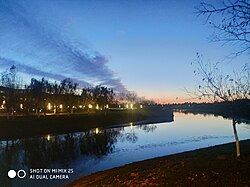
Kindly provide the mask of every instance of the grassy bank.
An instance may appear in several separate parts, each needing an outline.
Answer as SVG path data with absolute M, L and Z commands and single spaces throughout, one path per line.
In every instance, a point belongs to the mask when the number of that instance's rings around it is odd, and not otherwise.
M 84 177 L 66 186 L 69 187 L 96 186 L 172 186 L 235 186 L 250 186 L 250 140 L 241 141 L 242 156 L 239 160 L 235 158 L 235 143 L 231 143 L 197 150 L 169 156 L 152 159 L 134 163 L 109 170 L 96 173 L 86 177 Z
M 0 140 L 4 140 L 25 137 L 55 133 L 58 134 L 63 133 L 76 132 L 98 127 L 108 127 L 113 125 L 122 124 L 133 122 L 142 123 L 146 124 L 149 123 L 164 122 L 173 121 L 173 113 L 171 110 L 153 109 L 148 109 L 146 110 L 134 110 L 114 111 L 98 112 L 86 114 L 76 114 L 68 116 L 67 115 L 57 116 L 41 116 L 38 118 L 35 116 L 19 116 L 14 118 L 8 119 L 4 117 L 0 118 Z

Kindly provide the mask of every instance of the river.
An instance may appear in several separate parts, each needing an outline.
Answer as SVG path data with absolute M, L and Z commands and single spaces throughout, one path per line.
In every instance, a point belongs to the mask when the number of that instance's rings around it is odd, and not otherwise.
M 234 141 L 232 126 L 232 121 L 229 119 L 225 119 L 219 116 L 194 114 L 187 114 L 175 112 L 173 122 L 160 123 L 145 125 L 136 125 L 130 123 L 123 127 L 117 127 L 105 129 L 97 128 L 82 132 L 67 134 L 47 134 L 41 137 L 32 137 L 0 142 L 0 178 L 1 186 L 61 186 L 82 177 L 98 171 L 104 170 L 142 160 L 202 148 Z M 241 123 L 237 125 L 238 134 L 241 141 L 250 138 L 250 124 Z M 11 169 L 15 170 L 19 175 L 12 179 L 7 177 L 7 173 Z

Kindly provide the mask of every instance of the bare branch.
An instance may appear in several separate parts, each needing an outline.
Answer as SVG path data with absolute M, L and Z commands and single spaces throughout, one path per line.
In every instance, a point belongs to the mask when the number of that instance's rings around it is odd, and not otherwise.
M 205 17 L 205 23 L 207 23 L 216 29 L 218 31 L 213 34 L 212 41 L 216 41 L 228 43 L 232 43 L 238 51 L 233 54 L 237 56 L 246 53 L 250 53 L 250 4 L 249 0 L 225 0 L 227 1 L 222 1 L 220 6 L 216 6 L 212 4 L 203 2 L 198 6 L 196 8 L 196 13 L 198 17 Z
M 219 63 L 214 64 L 210 63 L 204 63 L 202 55 L 197 54 L 197 59 L 191 64 L 195 65 L 195 70 L 194 72 L 197 79 L 197 83 L 198 87 L 195 91 L 191 92 L 192 91 L 185 91 L 190 95 L 196 98 L 206 98 L 212 101 L 232 101 L 240 99 L 250 99 L 250 68 L 248 63 L 239 71 L 234 71 L 233 75 L 226 75 L 221 72 L 218 67 Z

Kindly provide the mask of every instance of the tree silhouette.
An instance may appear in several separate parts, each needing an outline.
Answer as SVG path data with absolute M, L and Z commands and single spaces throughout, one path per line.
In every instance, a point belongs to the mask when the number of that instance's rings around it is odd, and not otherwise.
M 60 84 L 61 88 L 60 86 L 61 90 L 61 94 L 71 94 L 71 95 L 75 94 L 78 84 L 77 83 L 73 83 L 73 81 L 69 78 L 65 78 L 67 79 L 62 80 Z
M 233 76 L 228 75 L 224 75 L 218 68 L 218 64 L 204 63 L 202 55 L 197 54 L 197 58 L 194 64 L 196 67 L 195 74 L 198 79 L 198 87 L 193 94 L 198 98 L 207 98 L 212 101 L 225 101 L 230 104 L 230 108 L 232 120 L 233 129 L 236 142 L 236 149 L 237 157 L 240 157 L 240 148 L 239 141 L 237 133 L 236 125 L 238 122 L 236 114 L 238 108 L 234 101 L 241 100 L 250 99 L 250 69 L 246 64 L 241 71 L 237 73 L 235 71 Z
M 83 104 L 87 106 L 87 105 L 92 103 L 93 101 L 93 93 L 91 89 L 89 88 L 83 88 L 81 94 L 82 102 L 85 103 Z
M 75 102 L 76 103 L 77 103 L 76 98 L 75 96 L 78 84 L 77 83 L 73 83 L 73 81 L 69 78 L 62 80 L 60 84 L 60 94 L 63 94 L 64 96 L 64 101 L 67 107 L 70 111 L 67 112 L 73 113 L 74 107 L 73 107 Z
M 5 97 L 6 104 L 5 105 L 7 111 L 7 115 L 8 119 L 10 115 L 10 112 L 13 117 L 16 111 L 18 102 L 19 102 L 18 93 L 17 89 L 21 88 L 21 82 L 18 76 L 17 75 L 16 68 L 13 64 L 10 69 L 5 71 L 1 73 L 1 84 L 4 88 L 5 86 L 5 91 L 6 93 L 4 97 Z
M 203 56 L 198 54 L 197 53 L 197 58 L 194 64 L 196 67 L 195 74 L 198 78 L 199 82 L 198 88 L 195 93 L 198 98 L 205 97 L 213 101 L 233 101 L 241 99 L 250 99 L 250 68 L 246 65 L 238 72 L 234 71 L 233 75 L 230 76 L 229 74 L 225 75 L 220 70 L 218 66 L 220 64 L 204 63 L 203 60 Z
M 18 82 L 18 78 L 15 73 L 15 68 L 13 65 L 10 70 L 2 72 L 0 81 L 1 89 L 0 100 L 7 112 L 8 119 L 10 111 L 14 115 L 15 112 L 21 112 L 24 116 L 24 111 L 28 116 L 31 110 L 35 112 L 39 118 L 42 110 L 44 115 L 45 116 L 48 111 L 46 107 L 50 105 L 49 110 L 53 108 L 54 114 L 58 115 L 58 110 L 62 113 L 66 111 L 68 112 L 68 115 L 73 112 L 74 109 L 79 111 L 86 107 L 82 105 L 94 104 L 92 105 L 98 104 L 98 106 L 103 107 L 113 103 L 115 94 L 112 88 L 107 87 L 99 85 L 92 88 L 79 88 L 77 83 L 73 82 L 73 80 L 69 78 L 63 80 L 59 83 L 56 82 L 52 83 L 44 78 L 40 79 L 32 78 L 29 85 L 25 85 L 25 89 L 23 89 L 21 84 Z
M 196 8 L 196 15 L 205 17 L 206 22 L 214 28 L 215 32 L 210 40 L 233 44 L 236 49 L 232 56 L 235 57 L 245 53 L 250 54 L 250 4 L 249 0 L 225 0 L 213 4 L 204 2 L 200 3 Z M 218 68 L 218 64 L 204 63 L 201 55 L 197 54 L 195 75 L 199 77 L 199 85 L 194 94 L 199 98 L 204 97 L 214 101 L 225 101 L 230 103 L 231 116 L 232 116 L 233 129 L 236 142 L 236 149 L 237 157 L 240 157 L 240 147 L 236 128 L 237 120 L 235 115 L 236 109 L 234 101 L 242 99 L 250 99 L 250 87 L 249 82 L 250 78 L 249 67 L 247 63 L 240 72 L 234 72 L 233 76 L 223 74 Z
M 113 101 L 114 95 L 114 93 L 112 89 L 99 85 L 97 86 L 93 89 L 93 101 L 103 107 L 107 104 L 109 104 Z
M 212 41 L 221 41 L 221 42 L 234 44 L 237 50 L 233 54 L 237 56 L 244 53 L 248 53 L 249 55 L 250 49 L 250 4 L 249 0 L 224 0 L 220 2 L 219 5 L 217 1 L 216 5 L 209 3 L 203 2 L 199 4 L 196 8 L 196 15 L 205 17 L 206 23 L 209 23 L 216 31 L 212 36 Z
M 46 94 L 50 88 L 50 85 L 48 81 L 44 78 L 43 78 L 40 80 L 38 80 L 32 77 L 30 85 L 28 87 L 29 91 L 30 90 L 32 97 L 32 98 L 35 102 L 36 113 L 38 116 L 39 118 L 39 110 L 41 109 L 45 110 L 46 102 Z

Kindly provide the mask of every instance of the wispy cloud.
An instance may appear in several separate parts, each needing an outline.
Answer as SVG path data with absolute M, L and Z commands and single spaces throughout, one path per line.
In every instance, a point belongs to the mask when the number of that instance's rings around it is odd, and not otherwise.
M 45 14 L 44 11 L 45 7 L 49 8 L 60 2 L 58 1 L 48 1 L 44 0 L 42 4 L 42 9 L 37 8 L 33 11 L 32 7 L 32 1 L 0 1 L 0 63 L 1 67 L 10 67 L 13 63 L 17 66 L 19 71 L 28 74 L 48 77 L 56 80 L 60 80 L 64 78 L 69 77 L 76 81 L 83 86 L 97 84 L 101 84 L 113 87 L 116 91 L 122 91 L 126 90 L 120 79 L 116 78 L 113 71 L 107 66 L 108 59 L 103 55 L 98 52 L 91 49 L 73 37 L 66 37 L 64 31 L 66 30 L 61 23 L 50 17 L 53 14 Z M 67 8 L 65 3 L 65 5 L 56 6 L 55 11 L 64 11 L 62 9 Z
M 62 80 L 69 77 L 66 77 L 61 74 L 58 74 L 46 72 L 35 68 L 33 67 L 24 65 L 15 61 L 10 60 L 3 58 L 0 57 L 0 68 L 4 69 L 6 67 L 10 67 L 11 64 L 14 64 L 18 70 L 19 71 L 26 74 L 44 77 L 50 78 L 56 80 Z M 76 79 L 71 79 L 76 82 L 77 82 L 83 86 L 84 86 L 88 87 L 92 85 L 88 83 L 88 82 Z

